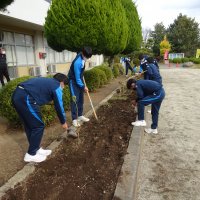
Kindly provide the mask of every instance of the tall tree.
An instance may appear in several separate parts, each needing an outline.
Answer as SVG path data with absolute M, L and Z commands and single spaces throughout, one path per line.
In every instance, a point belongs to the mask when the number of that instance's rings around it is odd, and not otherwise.
M 65 49 L 76 52 L 81 50 L 83 46 L 91 46 L 93 50 L 94 54 L 98 54 L 113 55 L 123 51 L 126 47 L 128 35 L 128 28 L 127 21 L 124 9 L 122 5 L 121 0 L 109 1 L 111 0 L 95 0 L 97 1 L 89 0 L 53 0 L 50 8 L 47 15 L 45 25 L 45 35 L 47 39 L 49 46 L 58 51 L 61 51 Z
M 139 18 L 139 17 L 135 4 L 132 0 L 121 0 L 125 10 L 127 19 L 128 21 L 129 30 L 128 35 L 128 39 L 126 47 L 123 52 L 125 54 L 127 54 L 133 52 L 134 50 L 138 50 L 141 46 L 142 38 L 142 33 L 141 22 Z
M 151 32 L 150 35 L 152 37 L 153 41 L 153 46 L 152 48 L 154 55 L 159 56 L 160 54 L 160 43 L 163 39 L 166 34 L 166 29 L 164 25 L 162 24 L 164 23 L 157 23 L 156 25 L 155 23 L 154 29 L 155 30 Z
M 1 0 L 0 3 L 0 11 L 5 11 L 6 7 L 15 1 L 13 0 Z
M 196 52 L 196 49 L 199 48 L 200 42 L 200 32 L 198 24 L 195 20 L 180 13 L 178 17 L 174 21 L 172 25 L 171 23 L 168 29 L 168 38 L 170 42 L 172 45 L 172 49 L 174 52 L 181 53 L 185 53 L 186 56 L 194 56 Z
M 153 38 L 148 38 L 147 43 L 146 41 L 145 48 L 146 48 L 152 51 L 153 45 L 154 45 L 154 41 Z

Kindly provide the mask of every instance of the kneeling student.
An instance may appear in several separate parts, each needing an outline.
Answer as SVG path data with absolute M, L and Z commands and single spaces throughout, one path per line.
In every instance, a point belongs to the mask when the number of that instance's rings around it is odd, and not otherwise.
M 137 105 L 138 113 L 138 121 L 132 122 L 132 125 L 137 126 L 146 126 L 146 122 L 144 119 L 144 114 L 145 106 L 151 104 L 152 108 L 151 112 L 152 116 L 152 121 L 151 128 L 147 129 L 145 129 L 145 132 L 150 133 L 156 134 L 158 133 L 157 129 L 158 123 L 159 110 L 162 102 L 165 96 L 165 92 L 161 84 L 157 82 L 150 80 L 140 80 L 136 81 L 135 79 L 129 79 L 127 82 L 127 88 L 130 89 L 136 90 L 137 95 L 137 99 L 133 101 L 133 106 Z

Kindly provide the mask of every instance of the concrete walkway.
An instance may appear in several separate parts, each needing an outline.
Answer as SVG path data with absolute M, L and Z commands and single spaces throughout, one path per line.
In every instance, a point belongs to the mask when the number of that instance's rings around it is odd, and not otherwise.
M 142 156 L 141 156 L 139 180 L 137 186 L 137 194 L 135 199 L 140 200 L 200 200 L 200 131 L 200 70 L 196 69 L 172 68 L 165 68 L 160 70 L 163 77 L 164 86 L 166 93 L 166 97 L 163 103 L 160 111 L 159 126 L 159 135 L 144 135 L 143 148 Z M 150 125 L 150 114 L 147 114 L 148 125 Z

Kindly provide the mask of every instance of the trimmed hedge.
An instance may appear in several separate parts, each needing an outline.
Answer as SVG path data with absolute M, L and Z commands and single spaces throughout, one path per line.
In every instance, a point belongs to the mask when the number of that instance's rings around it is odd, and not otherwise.
M 182 63 L 182 59 L 180 58 L 174 58 L 172 62 L 175 63 Z
M 0 105 L 0 114 L 1 116 L 6 118 L 12 124 L 16 126 L 20 126 L 21 124 L 19 117 L 11 103 L 11 99 L 13 92 L 16 88 L 18 84 L 27 80 L 31 78 L 33 78 L 29 76 L 25 76 L 27 77 L 22 77 L 15 79 L 11 81 L 3 87 L 0 91 L 0 100 L 1 98 Z M 57 117 L 53 103 L 52 103 L 42 106 L 41 107 L 41 112 L 42 118 L 44 122 L 46 125 L 50 125 L 56 118 Z M 63 95 L 63 102 L 65 110 L 67 110 L 69 109 L 70 99 L 70 95 L 68 86 L 64 88 Z
M 94 68 L 97 68 L 105 72 L 107 79 L 108 83 L 109 82 L 112 80 L 113 76 L 112 69 L 109 67 L 105 65 L 101 65 L 97 67 Z
M 106 75 L 104 71 L 98 68 L 94 68 L 91 70 L 97 70 L 98 75 L 100 80 L 100 87 L 101 87 L 106 84 L 107 84 L 108 80 L 107 82 L 107 78 Z
M 181 58 L 182 63 L 184 63 L 189 62 L 189 58 L 185 57 L 183 58 Z
M 200 58 L 189 58 L 189 62 L 190 61 L 196 64 L 200 64 Z
M 89 70 L 88 70 L 84 72 L 84 77 L 86 82 L 87 88 L 88 86 L 89 91 L 94 91 L 98 88 L 100 87 L 100 76 L 98 75 L 98 71 L 93 69 Z
M 124 74 L 125 70 L 121 63 L 115 63 L 114 66 L 116 66 L 119 70 L 119 74 L 122 75 Z
M 114 77 L 117 78 L 118 77 L 120 73 L 119 74 L 119 70 L 118 66 L 114 65 L 113 68 L 112 72 L 113 72 Z
M 177 63 L 181 63 L 192 62 L 196 64 L 200 64 L 200 58 L 189 58 L 186 57 L 182 58 L 175 58 L 172 60 L 170 60 L 170 62 Z
M 20 125 L 21 123 L 17 113 L 12 105 L 11 99 L 12 95 L 18 84 L 31 78 L 30 76 L 26 76 L 24 77 L 18 78 L 9 82 L 1 89 L 0 90 L 0 114 L 1 116 L 6 118 L 9 122 L 15 125 Z

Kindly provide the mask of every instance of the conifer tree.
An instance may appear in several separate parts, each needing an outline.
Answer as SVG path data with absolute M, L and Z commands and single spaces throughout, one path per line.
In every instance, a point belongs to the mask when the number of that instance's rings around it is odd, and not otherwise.
M 126 18 L 125 11 L 120 0 L 111 1 L 107 0 L 53 0 L 50 8 L 47 15 L 45 25 L 45 35 L 47 39 L 49 46 L 55 50 L 60 51 L 66 49 L 70 51 L 77 52 L 81 50 L 83 46 L 91 46 L 93 50 L 94 54 L 98 54 L 113 55 L 123 51 L 126 47 L 128 35 L 128 27 Z
M 129 28 L 127 44 L 125 49 L 124 49 L 123 53 L 127 54 L 133 52 L 134 50 L 138 50 L 141 46 L 142 40 L 142 34 L 141 21 L 140 21 L 138 13 L 135 5 L 133 1 L 131 0 L 121 0 L 125 10 L 128 23 Z

